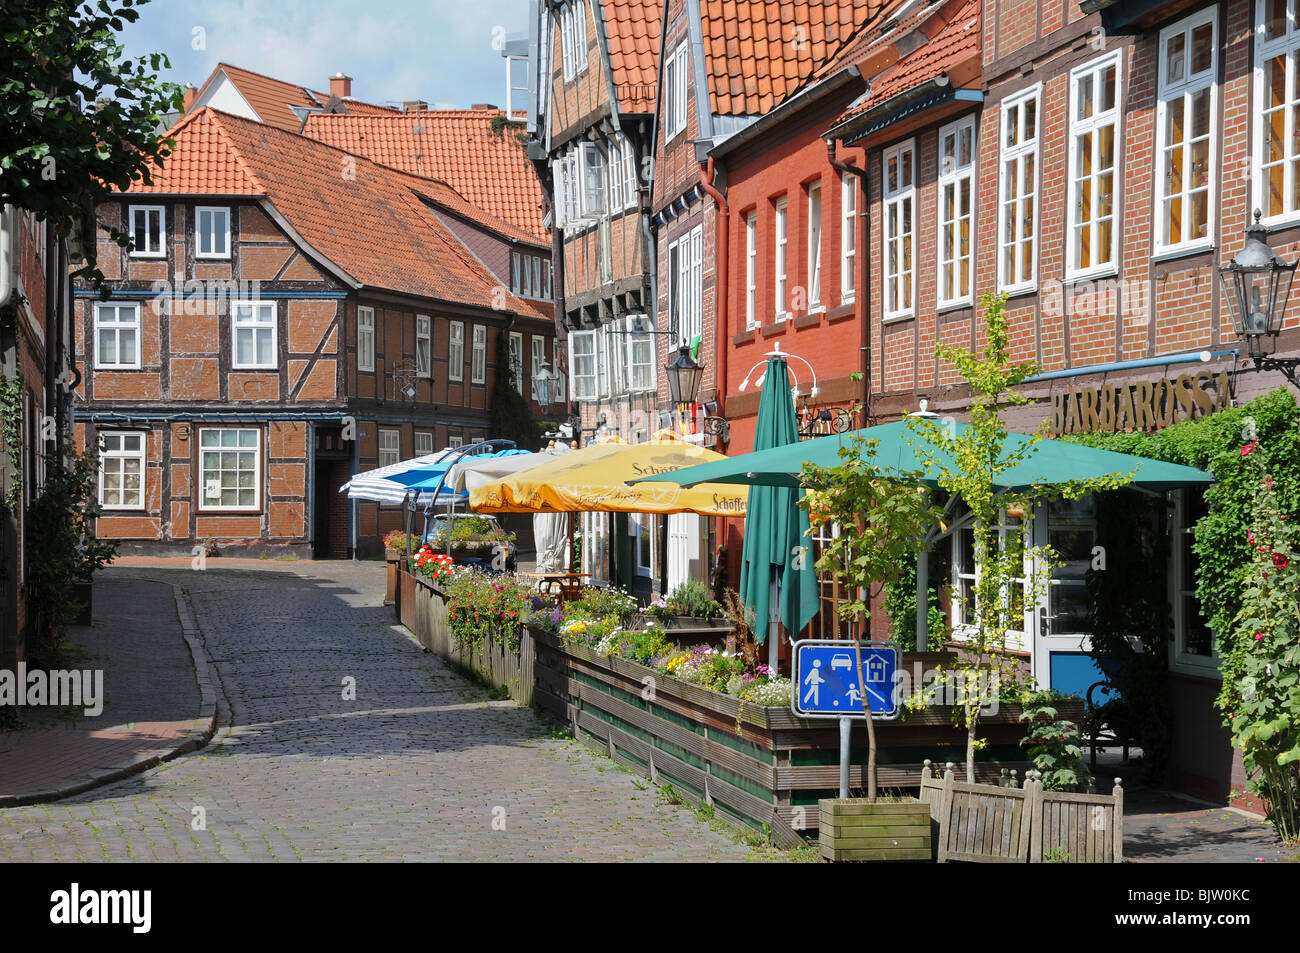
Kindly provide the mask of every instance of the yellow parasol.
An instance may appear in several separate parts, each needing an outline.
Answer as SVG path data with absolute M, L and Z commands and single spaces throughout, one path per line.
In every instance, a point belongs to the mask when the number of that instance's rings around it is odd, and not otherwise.
M 691 513 L 713 516 L 744 516 L 748 486 L 706 483 L 687 489 L 671 483 L 643 482 L 629 487 L 625 481 L 671 472 L 702 463 L 725 459 L 722 455 L 686 442 L 669 430 L 657 432 L 650 442 L 638 444 L 609 443 L 592 445 L 470 491 L 470 507 L 476 511 L 493 513 L 596 512 L 653 513 L 658 514 Z

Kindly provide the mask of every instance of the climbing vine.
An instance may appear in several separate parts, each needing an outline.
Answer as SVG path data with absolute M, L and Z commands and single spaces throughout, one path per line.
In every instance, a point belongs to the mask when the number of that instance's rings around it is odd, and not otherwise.
M 0 374 L 0 443 L 9 460 L 10 480 L 0 501 L 0 509 L 17 514 L 22 494 L 21 444 L 21 425 L 23 380 L 20 374 L 15 373 L 12 377 Z

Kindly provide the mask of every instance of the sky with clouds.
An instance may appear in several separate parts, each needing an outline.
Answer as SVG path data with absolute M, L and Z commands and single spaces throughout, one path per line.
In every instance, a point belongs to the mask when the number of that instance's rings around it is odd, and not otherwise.
M 505 105 L 505 62 L 493 45 L 494 37 L 526 35 L 529 0 L 186 0 L 154 0 L 142 7 L 139 21 L 126 26 L 120 38 L 131 57 L 159 51 L 167 55 L 173 68 L 163 72 L 162 79 L 201 86 L 218 62 L 226 62 L 315 89 L 328 91 L 328 77 L 340 71 L 353 78 L 352 95 L 363 101 L 394 104 L 419 98 L 435 105 L 462 106 L 483 102 Z

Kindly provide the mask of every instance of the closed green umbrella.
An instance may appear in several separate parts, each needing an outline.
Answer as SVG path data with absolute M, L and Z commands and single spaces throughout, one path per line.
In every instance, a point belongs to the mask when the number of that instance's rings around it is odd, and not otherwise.
M 754 633 L 760 642 L 767 638 L 774 587 L 779 593 L 779 621 L 793 637 L 816 614 L 818 597 L 811 554 L 800 555 L 808 542 L 809 517 L 797 504 L 804 491 L 796 486 L 756 486 L 750 490 L 745 522 L 740 583 L 740 600 L 755 613 Z M 798 452 L 799 447 L 795 413 L 785 357 L 775 356 L 768 359 L 756 422 L 755 452 L 771 451 L 775 448 Z M 769 642 L 769 662 L 775 670 L 777 638 Z M 730 461 L 715 461 L 713 466 Z

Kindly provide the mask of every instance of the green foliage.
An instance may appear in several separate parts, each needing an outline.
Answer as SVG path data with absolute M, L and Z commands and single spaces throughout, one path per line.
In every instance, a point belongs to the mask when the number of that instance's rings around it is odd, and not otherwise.
M 885 477 L 873 461 L 878 441 L 855 437 L 839 449 L 840 464 L 831 468 L 805 463 L 799 478 L 808 489 L 798 504 L 809 511 L 810 534 L 826 524 L 838 524 L 841 532 L 824 544 L 815 569 L 839 579 L 845 592 L 866 597 L 847 599 L 838 606 L 841 616 L 865 630 L 871 599 L 878 595 L 883 585 L 896 581 L 909 564 L 913 565 L 928 529 L 939 520 L 941 513 L 920 486 L 920 474 Z
M 23 378 L 17 373 L 11 377 L 0 374 L 0 445 L 8 457 L 10 479 L 9 484 L 0 500 L 0 512 L 16 513 L 22 498 L 22 435 L 21 431 Z
M 1172 715 L 1168 691 L 1168 643 L 1172 636 L 1173 624 L 1167 590 L 1169 545 L 1163 500 L 1128 490 L 1096 495 L 1097 542 L 1106 554 L 1105 569 L 1088 570 L 1090 654 L 1107 672 L 1107 690 L 1117 695 L 1089 714 L 1090 731 L 1105 723 L 1121 737 L 1134 738 L 1143 751 L 1144 774 L 1153 783 L 1162 776 L 1169 754 Z
M 724 607 L 712 598 L 710 591 L 704 583 L 696 580 L 688 580 L 681 583 L 664 599 L 653 602 L 647 609 L 648 614 L 656 617 L 675 616 L 685 616 L 710 620 L 720 617 L 724 614 Z
M 897 578 L 885 586 L 885 609 L 890 621 L 892 639 L 909 650 L 915 645 L 917 596 L 917 578 L 916 563 L 914 559 L 900 565 Z M 934 586 L 930 586 L 928 602 L 928 650 L 934 652 L 942 651 L 951 637 L 951 630 Z
M 616 587 L 589 587 L 584 589 L 580 598 L 568 604 L 570 614 L 595 618 L 613 616 L 623 623 L 627 622 L 637 611 L 637 603 L 635 597 Z
M 1042 773 L 1042 782 L 1045 789 L 1060 791 L 1082 790 L 1091 777 L 1084 760 L 1078 726 L 1071 721 L 1058 719 L 1058 713 L 1053 704 L 1058 698 L 1051 693 L 1035 693 L 1026 699 L 1020 720 L 1028 722 L 1028 732 L 1019 744 L 1025 748 L 1036 769 Z
M 1286 738 L 1275 733 L 1265 740 L 1251 726 L 1277 724 L 1277 716 L 1251 707 L 1242 686 L 1251 686 L 1253 691 L 1289 691 L 1289 686 L 1268 676 L 1263 686 L 1253 674 L 1259 666 L 1281 672 L 1286 664 L 1285 640 L 1253 638 L 1262 628 L 1251 625 L 1251 620 L 1280 619 L 1270 607 L 1296 598 L 1288 593 L 1286 573 L 1265 578 L 1273 555 L 1259 552 L 1248 540 L 1258 533 L 1268 535 L 1270 526 L 1300 523 L 1300 409 L 1290 391 L 1281 387 L 1239 408 L 1231 408 L 1203 418 L 1186 421 L 1154 433 L 1090 434 L 1066 438 L 1084 444 L 1209 470 L 1217 481 L 1204 492 L 1209 511 L 1197 521 L 1194 531 L 1197 598 L 1202 615 L 1213 634 L 1223 677 L 1217 704 L 1238 746 L 1250 745 L 1255 773 L 1250 787 L 1275 803 L 1273 821 L 1280 829 L 1296 830 L 1294 807 L 1288 820 L 1279 814 L 1288 802 L 1296 804 L 1296 776 L 1270 767 L 1268 748 L 1278 755 L 1289 749 Z M 1279 695 L 1260 703 L 1269 709 L 1283 703 Z M 1278 787 L 1274 795 L 1263 794 L 1270 784 Z M 1266 477 L 1273 481 L 1273 487 L 1262 486 Z
M 490 636 L 516 654 L 520 649 L 521 627 L 532 605 L 532 592 L 527 584 L 507 575 L 482 573 L 474 570 L 460 570 L 443 582 L 449 626 L 460 647 L 476 647 L 486 638 Z
M 0 194 L 68 235 L 93 221 L 95 205 L 138 179 L 150 182 L 150 171 L 166 157 L 174 143 L 158 136 L 166 113 L 183 107 L 183 92 L 180 86 L 159 81 L 158 71 L 171 65 L 161 53 L 127 59 L 117 37 L 126 22 L 135 22 L 145 0 L 119 0 L 92 4 L 71 0 L 6 0 L 0 51 Z M 94 235 L 88 229 L 81 243 L 87 262 L 78 273 L 87 277 L 102 290 L 104 277 L 96 265 Z M 124 248 L 130 243 L 129 233 L 111 228 L 108 233 Z
M 83 608 L 71 594 L 74 584 L 90 582 L 94 573 L 112 560 L 117 551 L 115 543 L 95 538 L 92 521 L 100 514 L 97 502 L 99 470 L 97 454 L 80 455 L 66 447 L 63 456 L 53 453 L 45 455 L 45 481 L 38 496 L 27 508 L 25 519 L 27 582 L 30 599 L 42 614 L 42 633 L 50 645 L 55 646 L 68 626 Z
M 1251 469 L 1255 478 L 1254 520 L 1246 538 L 1253 552 L 1246 578 L 1242 609 L 1235 621 L 1230 661 L 1235 675 L 1229 685 L 1226 669 L 1222 698 L 1233 699 L 1236 709 L 1228 714 L 1234 743 L 1241 751 L 1252 789 L 1270 803 L 1270 818 L 1281 836 L 1290 843 L 1300 837 L 1300 531 L 1279 509 L 1277 482 L 1257 461 Z
M 383 542 L 385 549 L 404 553 L 409 549 L 412 553 L 421 546 L 421 538 L 415 534 L 408 534 L 402 530 L 393 530 L 384 536 Z
M 1048 581 L 1046 575 L 1029 579 L 1023 588 L 1015 581 L 1023 576 L 1026 557 L 1049 570 L 1058 562 L 1050 547 L 1027 547 L 1020 533 L 1000 534 L 1001 512 L 1014 507 L 1031 514 L 1036 504 L 1058 498 L 1073 499 L 1126 484 L 1132 475 L 1115 474 L 1098 479 L 1070 481 L 1061 485 L 1010 492 L 998 488 L 999 476 L 1032 458 L 1046 433 L 1048 420 L 1023 443 L 1011 444 L 1001 411 L 1006 407 L 1027 404 L 1032 399 L 1013 390 L 1037 369 L 1030 363 L 1010 360 L 1010 324 L 1005 311 L 1006 295 L 985 294 L 981 299 L 988 338 L 981 356 L 946 343 L 936 346 L 936 357 L 954 365 L 972 390 L 968 424 L 962 429 L 924 418 L 908 417 L 908 424 L 918 439 L 915 444 L 917 458 L 937 475 L 938 486 L 963 504 L 969 516 L 975 563 L 981 568 L 974 585 L 974 619 L 963 631 L 964 652 L 954 672 L 961 676 L 958 684 L 978 688 L 961 693 L 956 710 L 967 730 L 967 780 L 973 782 L 977 724 L 986 701 L 979 686 L 993 686 L 1012 676 L 1019 663 L 1007 651 L 1007 638 L 1023 616 L 1024 605 L 1040 602 Z

